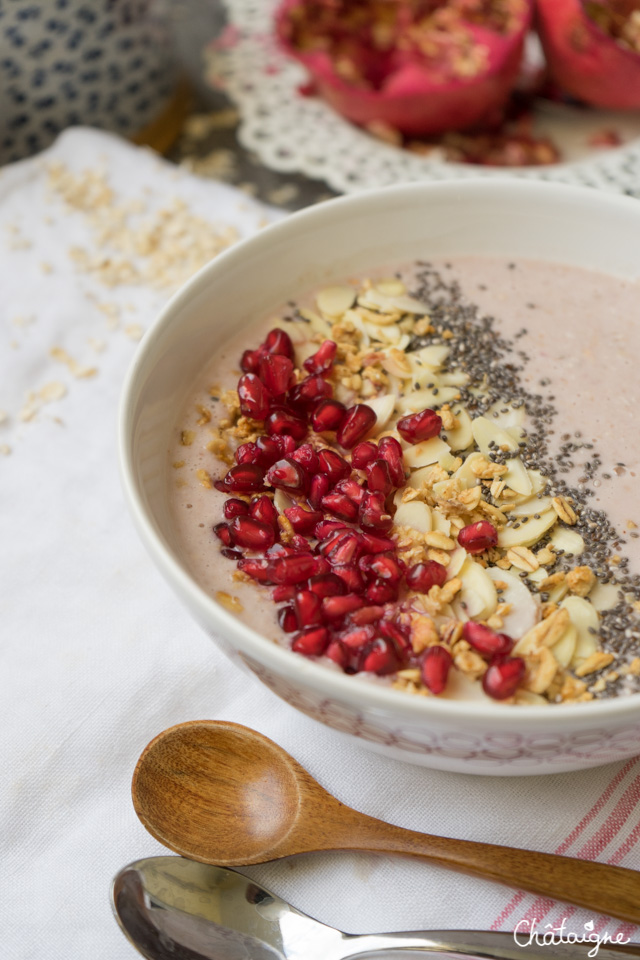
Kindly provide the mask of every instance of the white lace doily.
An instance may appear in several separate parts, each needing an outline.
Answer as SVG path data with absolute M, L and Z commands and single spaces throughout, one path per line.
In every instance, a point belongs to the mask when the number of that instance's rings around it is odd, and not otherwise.
M 458 178 L 512 176 L 585 185 L 640 197 L 640 114 L 617 114 L 547 105 L 536 118 L 537 133 L 550 135 L 568 161 L 552 166 L 512 168 L 491 168 L 446 162 L 431 155 L 426 157 L 386 144 L 343 119 L 319 98 L 301 96 L 298 88 L 308 80 L 302 67 L 279 50 L 273 34 L 273 15 L 278 0 L 233 0 L 227 3 L 229 26 L 222 38 L 207 52 L 209 81 L 224 89 L 237 106 L 241 117 L 239 138 L 244 147 L 254 151 L 265 165 L 280 172 L 300 173 L 326 181 L 335 191 L 347 193 L 401 182 Z M 604 128 L 614 128 L 621 136 L 625 146 L 598 150 L 586 147 L 591 134 Z

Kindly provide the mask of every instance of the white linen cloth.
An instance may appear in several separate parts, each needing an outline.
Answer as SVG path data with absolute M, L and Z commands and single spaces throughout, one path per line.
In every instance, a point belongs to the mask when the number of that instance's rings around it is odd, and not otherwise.
M 137 346 L 124 332 L 131 323 L 147 328 L 170 291 L 136 284 L 107 289 L 95 273 L 83 273 L 68 252 L 75 245 L 100 254 L 89 219 L 47 191 L 47 165 L 56 160 L 76 171 L 104 166 L 117 199 L 142 197 L 153 207 L 178 196 L 203 219 L 234 225 L 245 236 L 272 214 L 235 190 L 185 174 L 149 153 L 103 133 L 79 129 L 66 132 L 46 154 L 0 172 L 0 406 L 8 415 L 0 426 L 1 565 L 0 756 L 4 780 L 0 796 L 0 936 L 2 960 L 131 960 L 136 955 L 111 916 L 108 896 L 111 876 L 130 860 L 166 852 L 139 824 L 130 801 L 130 779 L 138 756 L 151 737 L 176 722 L 204 718 L 232 720 L 256 728 L 288 749 L 329 791 L 361 811 L 413 829 L 597 859 L 639 869 L 640 767 L 636 760 L 575 774 L 509 779 L 455 775 L 388 761 L 301 715 L 227 661 L 190 618 L 158 574 L 138 540 L 123 503 L 116 464 L 115 415 L 122 378 Z M 638 933 L 620 924 L 428 865 L 383 856 L 342 854 L 308 856 L 245 871 L 314 917 L 352 932 L 459 927 L 509 930 L 524 916 L 538 915 L 542 924 L 570 917 L 568 927 L 580 932 L 591 918 L 599 931 Z M 25 397 L 44 388 L 45 399 L 62 392 L 50 383 L 64 383 L 68 392 L 25 421 Z M 94 377 L 73 376 L 85 372 L 69 361 L 96 368 Z

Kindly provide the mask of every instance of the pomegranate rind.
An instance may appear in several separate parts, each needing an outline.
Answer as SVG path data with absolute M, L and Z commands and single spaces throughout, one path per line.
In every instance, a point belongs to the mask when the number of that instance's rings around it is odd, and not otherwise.
M 583 0 L 537 0 L 537 25 L 551 77 L 558 86 L 573 96 L 591 105 L 607 109 L 640 109 L 640 54 L 624 47 L 613 37 L 604 32 L 586 13 Z
M 469 77 L 455 77 L 438 75 L 437 67 L 431 67 L 416 56 L 406 59 L 384 79 L 379 89 L 354 86 L 340 76 L 326 50 L 300 50 L 292 42 L 291 16 L 293 11 L 304 6 L 305 0 L 284 0 L 276 12 L 276 30 L 279 40 L 286 52 L 303 64 L 313 79 L 316 90 L 337 112 L 357 125 L 384 124 L 406 135 L 423 136 L 499 122 L 505 104 L 518 73 L 522 57 L 524 39 L 532 20 L 532 0 L 513 0 L 515 27 L 504 35 L 475 23 L 465 24 L 475 41 L 486 48 L 486 62 L 478 73 Z

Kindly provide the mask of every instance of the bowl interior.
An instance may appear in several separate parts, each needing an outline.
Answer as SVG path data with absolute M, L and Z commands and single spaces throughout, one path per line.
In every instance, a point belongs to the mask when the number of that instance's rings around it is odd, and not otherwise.
M 357 275 L 364 275 L 372 268 L 434 257 L 474 254 L 550 260 L 593 269 L 631 279 L 640 278 L 640 206 L 635 201 L 572 187 L 521 181 L 492 182 L 470 180 L 466 182 L 406 185 L 336 200 L 295 215 L 229 250 L 204 268 L 174 296 L 143 341 L 128 377 L 122 401 L 120 445 L 124 482 L 136 523 L 152 553 L 180 566 L 168 508 L 168 451 L 175 422 L 193 379 L 226 338 L 315 287 Z

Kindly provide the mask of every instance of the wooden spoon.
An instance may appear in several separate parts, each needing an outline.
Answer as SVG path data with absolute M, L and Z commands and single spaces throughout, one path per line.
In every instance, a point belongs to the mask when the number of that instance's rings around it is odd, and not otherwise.
M 434 863 L 564 901 L 632 923 L 640 923 L 640 872 L 588 861 L 503 846 L 432 836 L 390 825 L 349 808 L 330 795 L 281 747 L 257 732 L 237 724 L 211 721 L 192 721 L 169 728 L 154 739 L 143 751 L 133 775 L 132 794 L 136 813 L 149 832 L 164 845 L 189 859 L 225 866 L 249 865 L 320 850 L 361 850 L 423 858 Z

